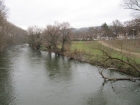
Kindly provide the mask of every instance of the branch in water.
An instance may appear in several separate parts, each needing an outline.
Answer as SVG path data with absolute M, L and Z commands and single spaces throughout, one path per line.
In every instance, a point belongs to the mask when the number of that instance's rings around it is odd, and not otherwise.
M 137 80 L 140 80 L 140 76 L 139 78 L 110 78 L 103 75 L 103 69 L 101 72 L 98 67 L 98 70 L 100 74 L 105 81 L 115 81 L 126 80 L 134 82 Z

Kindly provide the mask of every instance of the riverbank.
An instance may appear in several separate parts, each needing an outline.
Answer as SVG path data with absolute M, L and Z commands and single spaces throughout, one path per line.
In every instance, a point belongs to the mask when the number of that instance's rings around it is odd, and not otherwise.
M 66 52 L 64 53 L 60 53 L 60 54 L 69 58 L 69 60 L 79 60 L 77 61 L 88 63 L 94 66 L 98 66 L 103 68 L 106 69 L 114 70 L 119 72 L 123 73 L 137 77 L 139 76 L 139 72 L 136 71 L 132 68 L 126 65 L 120 65 L 120 62 L 118 61 L 109 62 L 111 61 L 104 61 L 106 60 L 102 58 L 97 56 L 85 54 L 72 52 Z
M 102 45 L 96 41 L 76 41 L 74 42 L 73 42 L 71 46 L 67 51 L 63 52 L 62 52 L 59 50 L 54 52 L 57 54 L 65 56 L 69 58 L 69 60 L 74 60 L 72 59 L 77 60 L 83 62 L 89 63 L 95 66 L 99 66 L 105 68 L 114 70 L 127 74 L 132 75 L 137 77 L 138 75 L 139 77 L 139 72 L 135 70 L 136 69 L 131 66 L 127 64 L 122 63 L 122 61 L 109 59 L 107 57 L 101 50 L 102 49 L 104 49 L 105 52 L 109 54 L 110 54 L 110 56 L 115 58 L 122 59 L 124 61 L 126 61 L 127 60 L 129 55 L 127 57 L 126 54 L 121 53 L 116 51 L 112 49 Z M 135 59 L 135 62 L 136 60 L 138 64 L 139 63 L 139 59 Z M 132 57 L 129 58 L 132 59 Z

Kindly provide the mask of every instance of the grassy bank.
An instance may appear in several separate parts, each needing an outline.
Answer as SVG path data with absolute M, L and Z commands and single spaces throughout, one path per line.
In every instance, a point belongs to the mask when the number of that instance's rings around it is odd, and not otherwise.
M 71 58 L 76 59 L 81 61 L 90 63 L 90 64 L 102 66 L 106 68 L 116 68 L 114 69 L 128 74 L 130 74 L 136 76 L 138 76 L 138 72 L 134 70 L 134 68 L 129 67 L 129 66 L 122 63 L 116 60 L 107 60 L 103 53 L 100 49 L 102 49 L 110 55 L 111 57 L 116 58 L 122 59 L 123 61 L 127 61 L 128 59 L 133 60 L 133 61 L 130 61 L 131 62 L 135 61 L 138 64 L 140 64 L 140 59 L 131 55 L 124 54 L 116 51 L 110 48 L 104 46 L 98 43 L 98 41 L 74 41 L 71 46 L 70 51 L 64 53 L 64 55 L 65 55 Z M 110 43 L 109 41 L 108 43 Z M 112 41 L 111 43 L 113 43 Z
M 85 52 L 84 53 L 96 56 L 97 54 L 97 56 L 100 55 L 101 55 L 101 51 L 98 50 L 98 47 L 102 46 L 96 41 L 75 41 L 72 43 L 71 50 L 72 52 L 76 50 L 81 52 Z
M 84 53 L 88 55 L 98 56 L 98 57 L 101 57 L 103 54 L 100 49 L 105 49 L 108 53 L 111 53 L 111 54 L 113 57 L 119 58 L 124 60 L 126 60 L 127 56 L 131 57 L 132 59 L 134 59 L 136 62 L 137 63 L 140 64 L 140 58 L 133 56 L 133 55 L 128 55 L 123 53 L 121 53 L 112 49 L 104 46 L 99 43 L 98 43 L 98 41 L 75 41 L 73 42 L 70 51 L 73 52 L 77 51 L 78 52 Z M 123 45 L 123 48 L 124 50 L 127 49 L 127 51 L 130 51 L 131 52 L 131 50 L 134 52 L 139 52 L 140 45 L 138 49 L 138 45 L 137 48 L 133 48 L 133 47 L 135 47 L 135 45 L 134 46 L 133 45 L 131 45 L 133 43 L 132 41 L 128 40 L 127 41 L 129 41 L 129 44 L 128 45 L 127 44 Z M 117 47 L 118 46 L 118 48 L 120 48 L 118 44 L 120 42 L 118 40 L 109 40 L 109 41 L 104 41 L 109 44 L 114 46 L 114 47 Z M 132 48 L 136 50 L 132 50 Z M 135 43 L 138 43 L 138 42 L 135 42 Z M 131 46 L 129 46 L 129 44 L 130 44 Z M 125 48 L 127 46 L 127 48 Z M 131 50 L 128 50 L 131 49 Z M 125 42 L 126 43 L 126 41 Z M 128 48 L 130 48 L 128 49 Z
M 139 72 L 136 71 L 135 68 L 131 67 L 130 65 L 124 64 L 122 61 L 128 61 L 128 59 L 130 63 L 134 64 L 134 62 L 136 62 L 140 69 L 140 58 L 136 57 L 132 55 L 122 53 L 112 49 L 112 48 L 107 47 L 101 44 L 97 41 L 73 41 L 71 47 L 66 49 L 68 50 L 67 51 L 63 53 L 60 51 L 59 50 L 55 52 L 64 55 L 70 58 L 71 59 L 75 59 L 80 61 L 89 63 L 94 65 L 101 66 L 105 68 L 113 68 L 115 70 L 126 73 L 131 75 L 136 76 L 140 75 Z M 120 46 L 116 44 L 120 42 L 118 42 L 118 41 L 114 40 L 114 42 L 112 41 L 105 42 L 109 44 L 110 44 L 114 46 Z M 111 59 L 108 59 L 108 58 L 103 51 L 107 53 L 107 54 L 113 58 L 117 58 L 115 59 Z M 43 50 L 48 50 L 43 46 L 41 46 L 42 51 Z M 115 60 L 118 59 L 122 60 L 121 62 L 120 60 Z M 60 46 L 58 46 L 59 48 L 60 50 Z

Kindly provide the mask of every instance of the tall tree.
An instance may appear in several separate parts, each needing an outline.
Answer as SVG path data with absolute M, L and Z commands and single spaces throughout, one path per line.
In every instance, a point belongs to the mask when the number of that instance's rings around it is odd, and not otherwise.
M 6 18 L 7 10 L 3 0 L 0 0 L 0 25 L 3 25 L 3 23 Z
M 94 30 L 95 32 L 94 27 L 89 27 L 88 30 L 89 40 L 93 40 L 94 32 Z
M 54 52 L 57 48 L 58 43 L 59 45 L 60 39 L 60 26 L 57 24 L 53 25 L 49 25 L 45 28 L 47 29 L 44 29 L 43 36 L 43 38 L 46 42 L 46 46 L 48 49 L 49 50 L 53 50 Z
M 41 37 L 42 29 L 37 26 L 31 26 L 27 29 L 28 37 L 29 35 L 28 39 L 29 37 L 28 41 L 29 45 L 34 48 L 37 49 L 39 49 L 41 44 Z
M 102 27 L 103 36 L 107 38 L 107 37 L 111 37 L 113 33 L 112 32 L 109 26 L 105 23 L 103 25 L 102 23 L 101 29 Z
M 71 28 L 69 23 L 67 22 L 63 22 L 65 23 L 60 24 L 60 28 L 61 38 L 60 40 L 62 45 L 61 49 L 62 53 L 65 49 L 66 45 L 70 45 L 71 43 L 71 35 L 70 37 L 71 33 Z
M 5 29 L 6 15 L 6 8 L 4 3 L 3 0 L 0 0 L 0 51 L 3 50 L 3 49 L 6 45 L 5 39 L 6 40 L 5 32 L 4 27 Z
M 137 37 L 139 37 L 140 31 L 140 19 L 132 19 L 134 20 L 124 22 L 125 31 L 130 38 Z
M 0 51 L 1 51 L 7 46 L 9 46 L 15 44 L 20 44 L 24 42 L 25 42 L 25 38 L 27 34 L 26 31 L 20 28 L 9 22 L 8 23 L 6 16 L 7 18 L 7 9 L 4 3 L 4 0 L 0 0 Z
M 118 20 L 116 20 L 112 22 L 112 29 L 115 36 L 116 37 L 121 33 L 123 29 L 123 24 Z

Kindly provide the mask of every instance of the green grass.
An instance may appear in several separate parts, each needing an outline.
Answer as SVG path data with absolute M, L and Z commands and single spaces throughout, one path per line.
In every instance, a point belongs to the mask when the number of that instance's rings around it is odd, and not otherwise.
M 87 54 L 96 55 L 100 55 L 101 53 L 102 52 L 97 49 L 100 44 L 96 41 L 75 41 L 72 43 L 71 50 L 71 51 L 75 51 L 75 50 L 79 51 L 84 52 Z
M 123 54 L 112 49 L 104 46 L 98 43 L 98 41 L 75 41 L 72 43 L 71 50 L 72 52 L 76 51 L 83 52 L 86 54 L 93 55 L 95 56 L 90 58 L 91 59 L 95 59 L 99 60 L 102 58 L 100 58 L 103 54 L 102 53 L 99 49 L 99 48 L 103 49 L 111 54 L 112 57 L 119 58 L 125 60 L 127 59 L 127 55 L 125 54 Z M 139 65 L 140 63 L 140 58 L 137 58 L 133 56 L 130 58 L 132 59 L 138 63 Z

